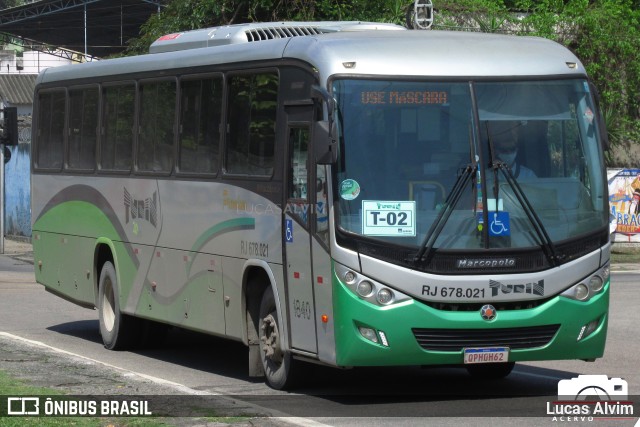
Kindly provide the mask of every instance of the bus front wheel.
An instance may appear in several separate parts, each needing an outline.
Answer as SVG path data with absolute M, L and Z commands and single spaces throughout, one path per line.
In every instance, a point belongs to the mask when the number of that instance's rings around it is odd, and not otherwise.
M 125 349 L 131 346 L 136 338 L 137 326 L 139 322 L 134 318 L 120 312 L 119 291 L 115 266 L 108 260 L 103 266 L 100 275 L 98 289 L 98 303 L 99 325 L 104 347 L 111 350 L 120 350 Z
M 258 329 L 260 340 L 260 355 L 268 385 L 277 390 L 290 388 L 293 383 L 293 369 L 294 360 L 289 352 L 283 351 L 281 340 L 282 329 L 279 323 L 276 309 L 275 298 L 271 289 L 267 288 L 262 296 Z

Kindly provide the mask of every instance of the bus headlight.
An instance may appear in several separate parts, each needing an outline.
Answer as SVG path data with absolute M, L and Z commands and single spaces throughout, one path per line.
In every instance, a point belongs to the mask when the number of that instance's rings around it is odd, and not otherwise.
M 383 305 L 387 305 L 391 303 L 393 300 L 394 295 L 392 291 L 387 288 L 383 288 L 378 291 L 377 295 L 377 299 L 379 303 Z
M 344 277 L 345 283 L 350 284 L 356 283 L 355 282 L 357 277 L 355 272 L 348 270 L 344 275 Z
M 577 338 L 577 341 L 580 341 L 585 338 L 592 334 L 597 328 L 600 322 L 600 319 L 596 319 L 583 326 L 580 331 Z
M 590 278 L 589 283 L 589 287 L 590 287 L 592 291 L 597 292 L 601 290 L 604 284 L 603 280 L 600 276 L 596 275 Z
M 581 301 L 588 299 L 589 295 L 589 287 L 583 283 L 579 283 L 575 288 L 575 298 Z
M 609 281 L 609 265 L 607 264 L 595 272 L 585 278 L 578 283 L 565 290 L 561 295 L 568 298 L 580 301 L 587 301 L 603 290 L 604 286 Z
M 381 330 L 377 330 L 373 328 L 361 325 L 358 325 L 358 330 L 361 336 L 367 340 L 384 347 L 389 347 L 389 343 L 385 333 Z
M 365 298 L 371 296 L 373 293 L 373 286 L 371 282 L 364 280 L 360 282 L 359 282 L 356 287 L 356 291 L 358 295 Z
M 361 335 L 366 339 L 375 343 L 378 343 L 378 338 L 376 333 L 373 329 L 361 326 L 358 328 Z
M 353 269 L 348 268 L 340 264 L 334 263 L 335 277 L 341 281 L 344 285 L 361 299 L 377 306 L 388 306 L 413 299 L 411 297 L 398 291 L 386 285 L 357 272 Z

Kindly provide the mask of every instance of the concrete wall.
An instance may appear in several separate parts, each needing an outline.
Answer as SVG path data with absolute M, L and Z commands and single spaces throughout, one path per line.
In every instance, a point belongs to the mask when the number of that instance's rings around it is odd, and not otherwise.
M 9 162 L 5 164 L 5 227 L 4 234 L 7 236 L 14 236 L 31 237 L 31 219 L 30 200 L 31 196 L 30 187 L 30 159 L 31 137 L 31 115 L 25 115 L 19 114 L 19 144 L 13 147 L 9 147 L 11 154 L 11 158 Z
M 10 236 L 18 236 L 31 237 L 30 187 L 30 142 L 25 142 L 13 147 L 9 147 L 11 152 L 11 160 L 5 166 L 5 235 Z

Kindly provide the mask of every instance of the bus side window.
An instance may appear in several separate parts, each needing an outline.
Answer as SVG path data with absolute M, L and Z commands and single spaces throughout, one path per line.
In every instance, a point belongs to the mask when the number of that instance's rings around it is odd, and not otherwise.
M 222 111 L 222 78 L 218 76 L 201 79 L 188 78 L 181 81 L 181 103 L 179 135 L 179 171 L 187 173 L 216 173 L 218 168 L 218 155 L 220 139 L 220 126 Z
M 159 81 L 140 84 L 140 99 L 138 153 L 137 165 L 140 171 L 171 172 L 173 160 L 173 151 L 176 93 L 176 81 Z
M 102 134 L 100 144 L 100 169 L 105 170 L 113 170 L 130 171 L 132 164 L 133 138 L 133 132 L 135 109 L 135 87 L 133 83 L 103 86 L 102 127 Z
M 62 167 L 63 155 L 63 146 L 65 123 L 66 101 L 66 93 L 63 89 L 44 92 L 39 94 L 39 107 L 37 137 L 37 167 L 55 169 Z
M 231 174 L 243 174 L 259 176 L 272 176 L 275 162 L 275 128 L 278 102 L 277 97 L 279 84 L 277 72 L 262 72 L 260 73 L 231 75 L 228 79 L 228 109 L 226 145 L 226 171 Z
M 69 139 L 68 166 L 71 169 L 93 170 L 95 167 L 95 153 L 97 141 L 98 115 L 99 94 L 97 86 L 86 88 L 69 90 L 69 129 L 68 133 Z
M 316 201 L 315 205 L 316 211 L 316 233 L 326 245 L 329 245 L 328 217 L 327 196 L 327 185 L 325 167 L 324 165 L 317 165 L 316 174 Z
M 288 204 L 287 208 L 290 214 L 297 216 L 304 224 L 308 224 L 308 205 L 308 168 L 307 164 L 308 160 L 309 134 L 309 127 L 300 127 L 298 128 L 290 128 L 289 133 L 289 165 L 290 163 L 288 182 Z

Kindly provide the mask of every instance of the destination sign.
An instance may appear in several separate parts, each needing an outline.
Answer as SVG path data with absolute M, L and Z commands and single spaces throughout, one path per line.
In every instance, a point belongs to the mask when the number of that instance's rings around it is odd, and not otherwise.
M 389 91 L 365 91 L 361 92 L 361 104 L 382 105 L 380 104 L 395 105 L 420 104 L 426 104 L 439 105 L 448 104 L 448 92 L 444 91 Z

